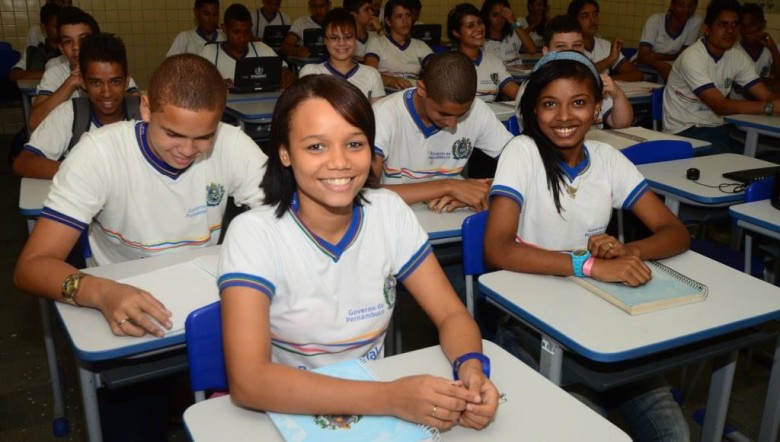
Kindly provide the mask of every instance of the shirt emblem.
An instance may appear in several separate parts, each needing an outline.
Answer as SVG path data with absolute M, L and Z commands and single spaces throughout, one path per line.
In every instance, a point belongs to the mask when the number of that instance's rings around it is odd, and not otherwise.
M 212 207 L 218 206 L 223 200 L 225 194 L 225 190 L 223 185 L 213 182 L 211 182 L 207 187 L 207 206 Z
M 454 142 L 452 148 L 452 154 L 455 159 L 468 159 L 473 151 L 473 144 L 469 138 L 464 137 Z

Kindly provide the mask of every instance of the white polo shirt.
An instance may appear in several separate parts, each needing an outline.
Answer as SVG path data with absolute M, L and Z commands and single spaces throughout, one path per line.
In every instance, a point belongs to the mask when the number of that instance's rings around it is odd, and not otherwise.
M 346 80 L 359 88 L 368 99 L 384 97 L 386 94 L 379 72 L 371 66 L 355 63 L 354 67 L 346 74 L 343 74 L 331 66 L 327 60 L 325 62 L 317 64 L 308 64 L 303 66 L 299 73 L 299 78 L 309 75 L 318 74 L 332 75 Z
M 207 44 L 226 41 L 226 37 L 222 30 L 217 29 L 213 34 L 208 36 L 203 34 L 196 28 L 191 30 L 180 32 L 175 38 L 165 57 L 186 53 L 190 53 L 199 55 Z
M 481 49 L 478 53 L 477 59 L 473 61 L 477 72 L 477 96 L 485 101 L 491 102 L 495 101 L 502 88 L 510 82 L 514 81 L 501 60 L 492 54 L 485 53 Z
M 598 37 L 594 37 L 594 46 L 590 48 L 584 48 L 584 53 L 594 64 L 608 57 L 611 52 L 611 42 L 607 40 Z M 611 65 L 608 69 L 604 69 L 599 73 L 603 74 L 614 74 L 622 64 L 629 61 L 621 53 L 618 57 L 617 61 Z
M 670 18 L 670 12 L 653 14 L 649 17 L 644 26 L 640 39 L 640 46 L 647 46 L 651 48 L 653 52 L 661 54 L 674 54 L 693 44 L 698 38 L 702 22 L 702 18 L 698 16 L 691 16 L 686 23 L 682 31 L 677 35 L 671 34 L 668 26 Z
M 235 58 L 224 50 L 223 44 L 211 44 L 204 47 L 201 56 L 214 64 L 224 79 L 232 79 L 235 74 L 235 69 L 236 61 L 244 58 L 267 57 L 278 57 L 275 51 L 265 44 L 261 42 L 250 42 L 245 53 L 239 58 Z M 282 66 L 288 66 L 283 61 Z
M 285 25 L 290 26 L 292 25 L 292 21 L 288 15 L 280 11 L 279 11 L 270 19 L 264 15 L 260 8 L 255 11 L 253 23 L 252 32 L 255 37 L 262 38 L 264 34 L 265 27 L 271 25 Z
M 514 31 L 500 40 L 494 40 L 486 37 L 483 49 L 485 53 L 489 53 L 494 55 L 505 63 L 518 58 L 522 47 L 522 42 Z
M 367 45 L 365 56 L 373 55 L 379 59 L 378 70 L 382 73 L 391 75 L 406 76 L 415 76 L 419 74 L 422 64 L 426 57 L 433 53 L 430 47 L 418 39 L 410 38 L 405 45 L 400 45 L 389 35 L 385 35 L 374 39 L 370 39 Z

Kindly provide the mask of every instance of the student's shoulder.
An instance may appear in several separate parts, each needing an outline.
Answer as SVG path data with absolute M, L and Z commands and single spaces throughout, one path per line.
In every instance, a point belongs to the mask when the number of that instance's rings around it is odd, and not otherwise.
M 204 45 L 201 51 L 200 55 L 205 58 L 212 62 L 214 56 L 216 55 L 217 51 L 219 51 L 221 46 L 219 43 L 211 43 Z
M 262 57 L 273 57 L 278 56 L 274 50 L 264 42 L 256 41 L 251 43 L 258 55 Z
M 372 105 L 375 113 L 395 113 L 405 108 L 405 103 L 406 95 L 409 94 L 414 93 L 415 88 L 412 88 L 390 94 L 376 102 Z
M 383 188 L 367 188 L 362 190 L 362 195 L 368 203 L 363 203 L 367 213 L 381 213 L 380 219 L 388 219 L 399 213 L 411 209 L 396 192 Z M 388 214 L 391 216 L 386 216 Z

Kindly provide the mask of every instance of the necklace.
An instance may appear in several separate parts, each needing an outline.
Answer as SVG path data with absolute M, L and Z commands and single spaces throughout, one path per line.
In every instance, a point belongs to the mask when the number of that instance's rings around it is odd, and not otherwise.
M 578 188 L 572 186 L 566 183 L 564 183 L 566 192 L 571 199 L 575 199 Z

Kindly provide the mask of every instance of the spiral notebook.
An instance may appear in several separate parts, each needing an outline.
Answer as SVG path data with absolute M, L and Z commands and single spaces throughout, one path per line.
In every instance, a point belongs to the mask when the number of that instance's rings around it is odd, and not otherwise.
M 632 315 L 642 314 L 691 303 L 699 302 L 706 299 L 708 292 L 707 286 L 692 279 L 657 261 L 647 261 L 646 264 L 652 269 L 652 279 L 647 283 L 638 287 L 630 287 L 620 283 L 601 282 L 590 278 L 569 277 L 581 286 Z
M 329 415 L 299 415 L 268 412 L 268 416 L 286 441 L 349 441 L 439 441 L 439 435 L 436 430 L 391 416 Z M 365 359 L 347 361 L 313 370 L 318 373 L 344 379 L 367 381 L 378 380 L 365 364 Z

